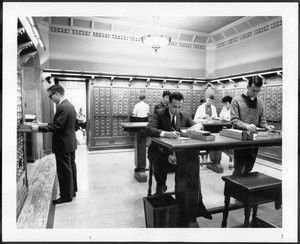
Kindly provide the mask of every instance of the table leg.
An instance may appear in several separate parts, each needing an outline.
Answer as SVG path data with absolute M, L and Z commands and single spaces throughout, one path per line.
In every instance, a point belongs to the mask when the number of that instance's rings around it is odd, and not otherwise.
M 251 207 L 247 202 L 245 205 L 244 216 L 245 214 L 244 227 L 249 227 L 249 222 L 251 211 Z
M 221 164 L 220 165 L 221 157 L 222 152 L 220 151 L 210 151 L 210 159 L 212 162 L 212 163 L 207 165 L 207 168 L 217 173 L 223 173 L 223 168 Z
M 277 192 L 277 196 L 275 200 L 275 209 L 278 210 L 276 209 L 281 209 L 282 201 L 282 191 L 281 187 L 280 187 Z
M 151 190 L 152 186 L 152 182 L 153 170 L 152 165 L 153 164 L 149 163 L 149 174 L 148 189 L 148 193 L 147 195 L 148 197 L 152 195 L 151 192 L 152 188 Z
M 195 224 L 198 216 L 199 210 L 199 201 L 201 197 L 200 187 L 199 166 L 199 150 L 192 149 L 188 149 L 181 152 L 176 152 L 177 162 L 177 168 L 175 181 L 176 183 L 175 189 L 176 195 L 176 199 L 179 204 L 181 209 L 180 220 L 180 227 L 188 227 L 191 222 Z
M 227 221 L 229 210 L 230 196 L 226 195 L 225 194 L 225 198 L 224 202 L 225 204 L 223 212 L 222 228 L 227 227 Z
M 257 213 L 258 206 L 256 203 L 253 207 L 253 211 L 252 215 L 251 226 L 256 226 L 257 225 L 256 221 Z
M 135 153 L 134 160 L 136 168 L 134 170 L 134 175 L 137 181 L 140 182 L 147 182 L 147 176 L 145 172 L 146 164 L 146 135 L 144 131 L 142 131 L 134 134 L 134 147 Z

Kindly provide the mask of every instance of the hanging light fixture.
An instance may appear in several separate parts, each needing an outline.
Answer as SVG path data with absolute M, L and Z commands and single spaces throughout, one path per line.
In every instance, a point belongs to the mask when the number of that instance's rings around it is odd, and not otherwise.
M 141 37 L 143 43 L 149 46 L 155 50 L 155 54 L 156 54 L 158 49 L 165 45 L 169 44 L 171 41 L 171 37 L 167 36 L 162 34 L 162 29 L 161 24 L 160 17 L 155 17 L 154 15 L 153 20 L 153 22 L 152 33 Z

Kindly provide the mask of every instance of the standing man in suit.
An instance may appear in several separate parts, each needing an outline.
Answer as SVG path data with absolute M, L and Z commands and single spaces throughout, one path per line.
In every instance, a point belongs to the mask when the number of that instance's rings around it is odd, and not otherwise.
M 75 151 L 77 148 L 77 143 L 75 133 L 76 115 L 76 111 L 74 107 L 64 96 L 65 91 L 62 86 L 56 84 L 46 89 L 49 93 L 49 97 L 57 106 L 56 112 L 53 118 L 53 123 L 44 124 L 46 123 L 32 125 L 31 128 L 34 131 L 53 132 L 52 146 L 52 150 L 55 155 L 60 194 L 60 198 L 52 201 L 53 204 L 60 204 L 72 201 L 72 197 L 76 197 L 77 185 L 77 172 L 75 160 Z
M 161 137 L 173 139 L 178 139 L 180 135 L 179 131 L 181 127 L 189 127 L 188 130 L 193 131 L 200 131 L 203 127 L 201 123 L 197 124 L 190 118 L 188 114 L 180 111 L 182 107 L 184 98 L 180 92 L 173 92 L 169 97 L 169 103 L 167 108 L 161 109 L 156 110 L 150 120 L 146 128 L 146 132 L 148 136 L 153 137 Z M 176 172 L 176 159 L 171 152 L 166 150 L 162 150 L 155 144 L 151 142 L 148 149 L 148 160 L 152 163 L 154 172 L 154 176 L 157 183 L 156 190 L 156 195 L 160 195 L 164 193 L 166 189 L 167 172 L 171 170 Z M 200 191 L 200 196 L 201 196 L 199 209 L 202 216 L 206 218 L 211 219 L 212 217 L 207 211 L 202 201 L 202 196 Z M 175 189 L 176 187 L 177 177 L 177 173 L 175 176 Z
M 154 112 L 158 109 L 162 109 L 168 107 L 169 99 L 169 97 L 171 93 L 171 92 L 167 90 L 163 92 L 162 97 L 162 101 L 158 104 L 156 104 L 154 108 Z

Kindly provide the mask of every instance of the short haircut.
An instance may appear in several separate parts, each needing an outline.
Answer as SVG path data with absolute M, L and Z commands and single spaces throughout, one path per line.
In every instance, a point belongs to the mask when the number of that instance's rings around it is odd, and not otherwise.
M 56 84 L 54 85 L 53 85 L 47 89 L 47 92 L 53 93 L 57 92 L 61 95 L 64 95 L 65 91 L 63 87 L 60 85 Z
M 231 96 L 226 96 L 222 98 L 222 102 L 225 103 L 227 102 L 231 104 L 232 98 Z
M 205 99 L 201 99 L 200 101 L 201 105 L 203 103 L 205 103 Z
M 171 92 L 168 90 L 164 91 L 163 92 L 162 97 L 169 96 L 170 96 Z
M 212 100 L 216 99 L 214 97 L 214 95 L 210 94 L 212 95 L 210 95 L 206 98 L 210 98 Z
M 261 77 L 257 76 L 252 76 L 254 77 L 250 77 L 248 82 L 248 86 L 251 87 L 252 85 L 253 84 L 258 87 L 261 87 L 263 84 L 263 79 Z
M 169 98 L 169 102 L 171 103 L 173 99 L 179 101 L 184 100 L 184 98 L 182 94 L 183 93 L 178 92 L 174 92 L 170 94 Z
M 139 94 L 139 99 L 142 100 L 146 98 L 147 97 L 143 94 L 141 94 L 140 96 Z

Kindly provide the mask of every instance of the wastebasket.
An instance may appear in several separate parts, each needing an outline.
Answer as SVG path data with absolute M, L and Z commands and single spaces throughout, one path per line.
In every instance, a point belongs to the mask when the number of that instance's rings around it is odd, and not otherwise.
M 178 227 L 179 225 L 179 205 L 175 199 L 171 195 L 163 194 L 164 195 L 156 196 L 144 197 L 143 199 L 144 203 L 145 219 L 146 224 L 146 228 L 151 228 L 174 227 Z

